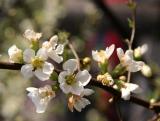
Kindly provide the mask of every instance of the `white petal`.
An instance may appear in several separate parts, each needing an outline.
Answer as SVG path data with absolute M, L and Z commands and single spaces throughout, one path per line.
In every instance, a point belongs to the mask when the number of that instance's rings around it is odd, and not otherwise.
M 66 94 L 70 93 L 71 91 L 71 86 L 66 84 L 67 83 L 61 83 L 60 86 L 61 90 Z
M 114 51 L 115 47 L 115 46 L 113 43 L 111 46 L 106 48 L 106 57 L 108 60 Z
M 66 80 L 65 77 L 70 74 L 68 71 L 64 71 L 60 73 L 58 77 L 58 82 L 61 83 L 65 83 Z
M 136 62 L 137 61 L 133 61 L 128 65 L 127 70 L 131 72 L 135 72 L 140 71 L 143 67 L 144 63 L 140 61 Z
M 76 102 L 75 103 L 74 107 L 77 111 L 81 112 L 82 109 L 86 107 L 86 106 L 90 104 L 90 101 L 89 100 L 85 98 L 82 98 L 80 99 Z
M 38 93 L 39 92 L 35 93 L 37 92 L 33 93 L 29 93 L 28 95 L 34 104 L 36 108 L 36 112 L 39 113 L 44 113 L 46 109 L 48 102 L 41 101 L 41 99 Z
M 132 92 L 136 93 L 140 93 L 141 91 L 140 87 L 139 86 L 139 85 L 131 83 L 126 83 L 124 84 L 128 87 L 126 88 Z
M 59 36 L 55 35 L 51 37 L 49 41 L 52 46 L 52 47 L 54 50 L 57 45 L 58 37 Z
M 83 107 L 84 109 L 87 105 L 91 104 L 89 100 L 85 98 L 81 98 L 81 100 L 83 103 Z
M 80 84 L 80 82 L 77 82 L 72 85 L 71 86 L 71 92 L 76 95 L 80 95 L 83 91 L 84 89 L 83 85 Z
M 25 89 L 29 92 L 33 92 L 38 91 L 38 89 L 34 87 L 29 87 Z
M 77 60 L 75 59 L 70 59 L 66 61 L 63 65 L 63 69 L 68 71 L 72 73 L 77 69 Z
M 48 58 L 47 54 L 46 49 L 42 48 L 40 48 L 37 53 L 37 56 L 44 60 L 47 60 L 47 56 Z
M 79 112 L 81 112 L 82 108 L 80 103 L 82 102 L 78 101 L 74 104 L 74 108 Z
M 132 50 L 128 50 L 125 52 L 125 56 L 126 56 L 132 60 L 133 60 L 133 51 Z
M 47 74 L 51 74 L 53 72 L 54 68 L 54 67 L 51 63 L 45 62 L 43 66 L 43 72 Z
M 31 78 L 33 75 L 33 71 L 32 73 L 33 69 L 33 66 L 30 64 L 25 64 L 27 65 L 23 65 L 21 68 L 21 71 L 22 75 L 26 78 Z
M 46 103 L 42 104 L 44 103 L 40 104 L 37 104 L 36 107 L 36 112 L 39 113 L 44 113 L 46 110 L 48 104 Z
M 80 82 L 81 82 L 82 85 L 85 86 L 90 82 L 91 78 L 91 76 L 87 70 L 82 70 L 84 71 L 79 71 L 76 76 L 76 80 Z
M 117 48 L 117 55 L 120 61 L 124 56 L 124 52 L 122 48 Z
M 62 54 L 64 50 L 64 45 L 63 44 L 59 44 L 56 49 L 55 52 L 56 50 L 56 54 Z
M 121 97 L 125 100 L 129 100 L 130 98 L 130 91 L 128 89 L 122 88 L 121 91 Z
M 48 51 L 48 56 L 53 60 L 58 63 L 61 63 L 63 61 L 63 57 L 56 54 L 57 53 L 53 50 L 49 52 Z
M 98 53 L 97 49 L 96 51 L 92 51 L 92 56 L 95 61 L 100 61 L 100 58 L 98 54 Z
M 90 89 L 84 89 L 83 93 L 82 91 L 82 96 L 85 95 L 83 96 L 88 96 L 94 93 L 94 90 Z
M 35 56 L 35 51 L 32 49 L 26 49 L 23 54 L 23 58 L 26 63 L 31 63 L 32 58 L 36 57 Z
M 50 78 L 50 74 L 48 74 L 44 73 L 42 69 L 37 69 L 37 71 L 36 69 L 34 73 L 36 77 L 42 81 L 45 81 L 49 79 Z

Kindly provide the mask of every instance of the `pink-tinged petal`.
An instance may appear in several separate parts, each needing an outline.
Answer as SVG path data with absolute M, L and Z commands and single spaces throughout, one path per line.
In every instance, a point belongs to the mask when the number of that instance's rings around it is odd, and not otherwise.
M 50 78 L 50 74 L 48 74 L 44 73 L 42 69 L 37 69 L 37 71 L 36 69 L 34 73 L 36 77 L 42 81 L 45 81 L 49 79 Z
M 47 74 L 51 74 L 53 72 L 54 68 L 54 67 L 51 63 L 47 62 L 45 62 L 43 66 L 43 72 Z
M 23 53 L 23 58 L 24 62 L 29 63 L 31 63 L 32 60 L 35 56 L 35 51 L 32 49 L 26 49 Z
M 90 82 L 91 78 L 91 76 L 87 70 L 82 70 L 84 71 L 79 71 L 76 76 L 76 80 L 80 82 L 81 82 L 82 85 L 85 86 Z
M 72 73 L 77 70 L 77 60 L 75 59 L 70 59 L 66 61 L 63 65 L 63 69 Z
M 27 65 L 23 65 L 21 68 L 21 71 L 22 75 L 26 78 L 31 78 L 33 75 L 33 66 L 30 64 L 25 64 Z
M 63 57 L 56 54 L 57 53 L 53 50 L 49 52 L 48 51 L 48 56 L 53 60 L 58 63 L 61 63 L 63 61 Z
M 115 47 L 115 46 L 113 43 L 111 46 L 106 48 L 106 57 L 108 60 L 114 51 Z

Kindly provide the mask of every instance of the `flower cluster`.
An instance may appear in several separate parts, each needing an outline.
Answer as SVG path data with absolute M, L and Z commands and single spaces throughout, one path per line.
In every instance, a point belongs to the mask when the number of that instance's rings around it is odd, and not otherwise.
M 136 72 L 142 70 L 143 66 L 144 66 L 144 62 L 140 61 L 138 61 L 134 60 L 133 50 L 128 50 L 124 53 L 123 49 L 121 48 L 117 48 L 117 55 L 120 61 L 120 64 L 115 67 L 112 72 L 108 72 L 107 69 L 101 74 L 97 75 L 97 80 L 101 82 L 103 85 L 107 86 L 111 86 L 116 89 L 120 91 L 121 91 L 121 97 L 125 100 L 129 100 L 131 92 L 138 93 L 140 92 L 140 89 L 138 85 L 132 83 L 126 82 L 126 78 L 121 78 L 122 76 L 125 77 L 124 74 L 125 76 L 126 71 L 131 72 Z M 108 46 L 104 52 L 104 50 L 96 51 L 92 51 L 92 53 L 93 59 L 99 63 L 101 63 L 101 65 L 99 65 L 100 69 L 107 68 L 106 64 L 103 63 L 108 63 L 108 60 L 114 51 L 115 49 L 115 45 L 111 45 L 109 48 Z
M 40 39 L 42 35 L 41 33 L 37 33 L 32 30 L 27 29 L 24 33 L 24 36 L 28 41 L 30 43 L 30 47 L 25 49 L 25 50 L 20 49 L 15 45 L 11 46 L 8 50 L 9 60 L 12 63 L 20 63 L 24 65 L 21 68 L 21 72 L 24 77 L 28 79 L 34 76 L 41 80 L 41 81 L 52 80 L 51 76 L 54 72 L 53 72 L 55 67 L 52 63 L 48 61 L 48 59 L 52 60 L 58 64 L 62 62 L 63 62 L 63 56 L 62 56 L 64 49 L 64 44 L 62 44 L 58 43 L 58 36 L 56 35 L 52 36 L 49 40 L 50 41 L 44 41 L 41 45 L 40 43 Z M 89 100 L 85 98 L 82 97 L 84 96 L 88 96 L 92 94 L 93 90 L 84 88 L 90 81 L 91 80 L 91 76 L 87 70 L 78 71 L 77 68 L 78 68 L 78 64 L 76 59 L 70 59 L 65 62 L 64 61 L 63 67 L 64 71 L 61 72 L 58 77 L 58 80 L 53 80 L 57 82 L 60 88 L 65 94 L 69 95 L 68 100 L 68 105 L 70 110 L 73 111 L 73 107 L 78 111 L 82 111 L 80 110 L 89 104 L 90 104 Z M 34 104 L 36 108 L 36 112 L 38 113 L 42 113 L 46 111 L 47 106 L 51 99 L 55 97 L 56 90 L 53 87 L 56 85 L 50 86 L 51 85 L 46 85 L 43 87 L 37 88 L 33 87 L 29 87 L 26 89 L 29 93 L 27 94 Z M 74 101 L 70 101 L 72 96 Z M 72 104 L 74 106 L 71 106 L 71 102 Z
M 90 70 L 86 67 L 92 63 L 90 63 L 91 59 L 88 57 L 84 58 L 80 63 L 75 55 L 76 59 L 69 59 L 64 62 L 63 56 L 64 46 L 66 44 L 60 43 L 57 35 L 52 36 L 48 41 L 40 42 L 40 39 L 42 35 L 41 33 L 37 33 L 29 29 L 24 32 L 24 36 L 30 44 L 30 46 L 24 50 L 20 49 L 15 45 L 11 46 L 8 50 L 9 60 L 12 63 L 18 63 L 22 64 L 21 71 L 22 75 L 28 79 L 35 76 L 38 79 L 42 81 L 51 80 L 56 82 L 52 85 L 46 85 L 43 87 L 37 88 L 33 87 L 29 87 L 26 89 L 29 93 L 27 94 L 34 104 L 36 108 L 36 113 L 41 113 L 45 112 L 48 104 L 56 95 L 57 90 L 61 89 L 63 93 L 67 95 L 68 107 L 72 113 L 74 109 L 80 112 L 85 107 L 91 103 L 86 97 L 94 93 L 93 89 L 85 88 L 90 82 L 92 78 L 91 74 L 87 71 Z M 141 92 L 139 85 L 131 83 L 127 79 L 127 73 L 136 72 L 141 70 L 142 74 L 148 76 L 148 77 L 152 75 L 150 67 L 143 62 L 139 61 L 142 55 L 148 50 L 146 45 L 139 47 L 134 50 L 127 50 L 124 52 L 122 48 L 118 48 L 113 44 L 108 47 L 107 46 L 105 50 L 95 51 L 93 49 L 92 54 L 93 59 L 97 62 L 101 72 L 97 76 L 97 80 L 104 86 L 108 86 L 117 90 L 121 92 L 121 97 L 125 100 L 129 100 L 131 93 L 137 93 Z M 120 62 L 116 67 L 112 69 L 108 69 L 109 65 L 109 60 L 115 50 L 115 49 Z M 56 80 L 51 77 L 54 75 L 56 68 L 55 64 L 59 64 L 63 61 L 62 68 L 63 70 L 57 73 L 58 75 Z M 51 61 L 55 61 L 54 65 Z M 75 54 L 75 52 L 72 53 Z

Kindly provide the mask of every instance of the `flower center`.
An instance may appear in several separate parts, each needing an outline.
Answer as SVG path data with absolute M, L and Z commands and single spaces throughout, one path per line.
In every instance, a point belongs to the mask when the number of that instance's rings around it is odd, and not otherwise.
M 41 98 L 52 97 L 54 95 L 53 91 L 40 90 L 40 96 Z
M 42 68 L 42 67 L 44 63 L 44 62 L 40 57 L 36 57 L 32 60 L 32 64 L 34 68 Z
M 73 74 L 69 75 L 65 77 L 66 81 L 67 84 L 70 85 L 74 84 L 76 82 L 75 75 L 76 74 Z

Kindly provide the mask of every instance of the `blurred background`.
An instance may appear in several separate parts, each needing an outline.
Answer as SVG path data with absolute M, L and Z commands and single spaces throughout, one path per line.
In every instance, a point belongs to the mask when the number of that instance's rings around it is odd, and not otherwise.
M 70 33 L 70 39 L 78 52 L 82 58 L 86 56 L 91 56 L 91 50 L 100 49 L 105 49 L 105 47 L 114 43 L 117 46 L 126 49 L 126 45 L 123 40 L 130 37 L 131 30 L 128 26 L 127 18 L 131 17 L 131 10 L 126 6 L 127 0 L 0 0 L 0 53 L 2 54 L 1 61 L 8 61 L 7 51 L 9 47 L 15 44 L 20 48 L 24 48 L 28 45 L 23 36 L 23 32 L 27 29 L 32 29 L 38 32 L 42 32 L 43 36 L 42 40 L 46 40 L 59 31 L 66 31 Z M 90 99 L 92 104 L 84 109 L 81 113 L 75 112 L 71 113 L 67 107 L 67 102 L 64 95 L 60 93 L 49 105 L 46 112 L 43 114 L 37 114 L 31 100 L 28 99 L 25 89 L 26 87 L 31 86 L 39 87 L 51 82 L 47 82 L 43 83 L 34 78 L 33 81 L 25 80 L 18 71 L 0 70 L 0 121 L 119 121 L 116 109 L 114 104 L 110 104 L 108 101 L 112 95 L 96 88 L 96 92 Z M 142 77 L 140 73 L 134 75 L 133 82 L 139 84 L 143 90 L 142 94 L 137 96 L 147 100 L 154 99 L 159 101 L 160 93 L 160 81 L 159 74 L 160 59 L 159 55 L 160 49 L 160 0 L 136 0 L 137 4 L 136 27 L 136 34 L 133 46 L 134 48 L 145 43 L 150 47 L 144 57 L 145 62 L 152 66 L 155 76 L 149 79 Z M 125 121 L 146 121 L 153 116 L 153 113 L 137 105 L 129 103 L 124 103 L 120 101 L 118 103 L 120 110 L 122 119 Z M 111 59 L 112 67 L 119 63 L 115 53 Z M 94 67 L 92 72 L 97 72 L 96 67 Z

